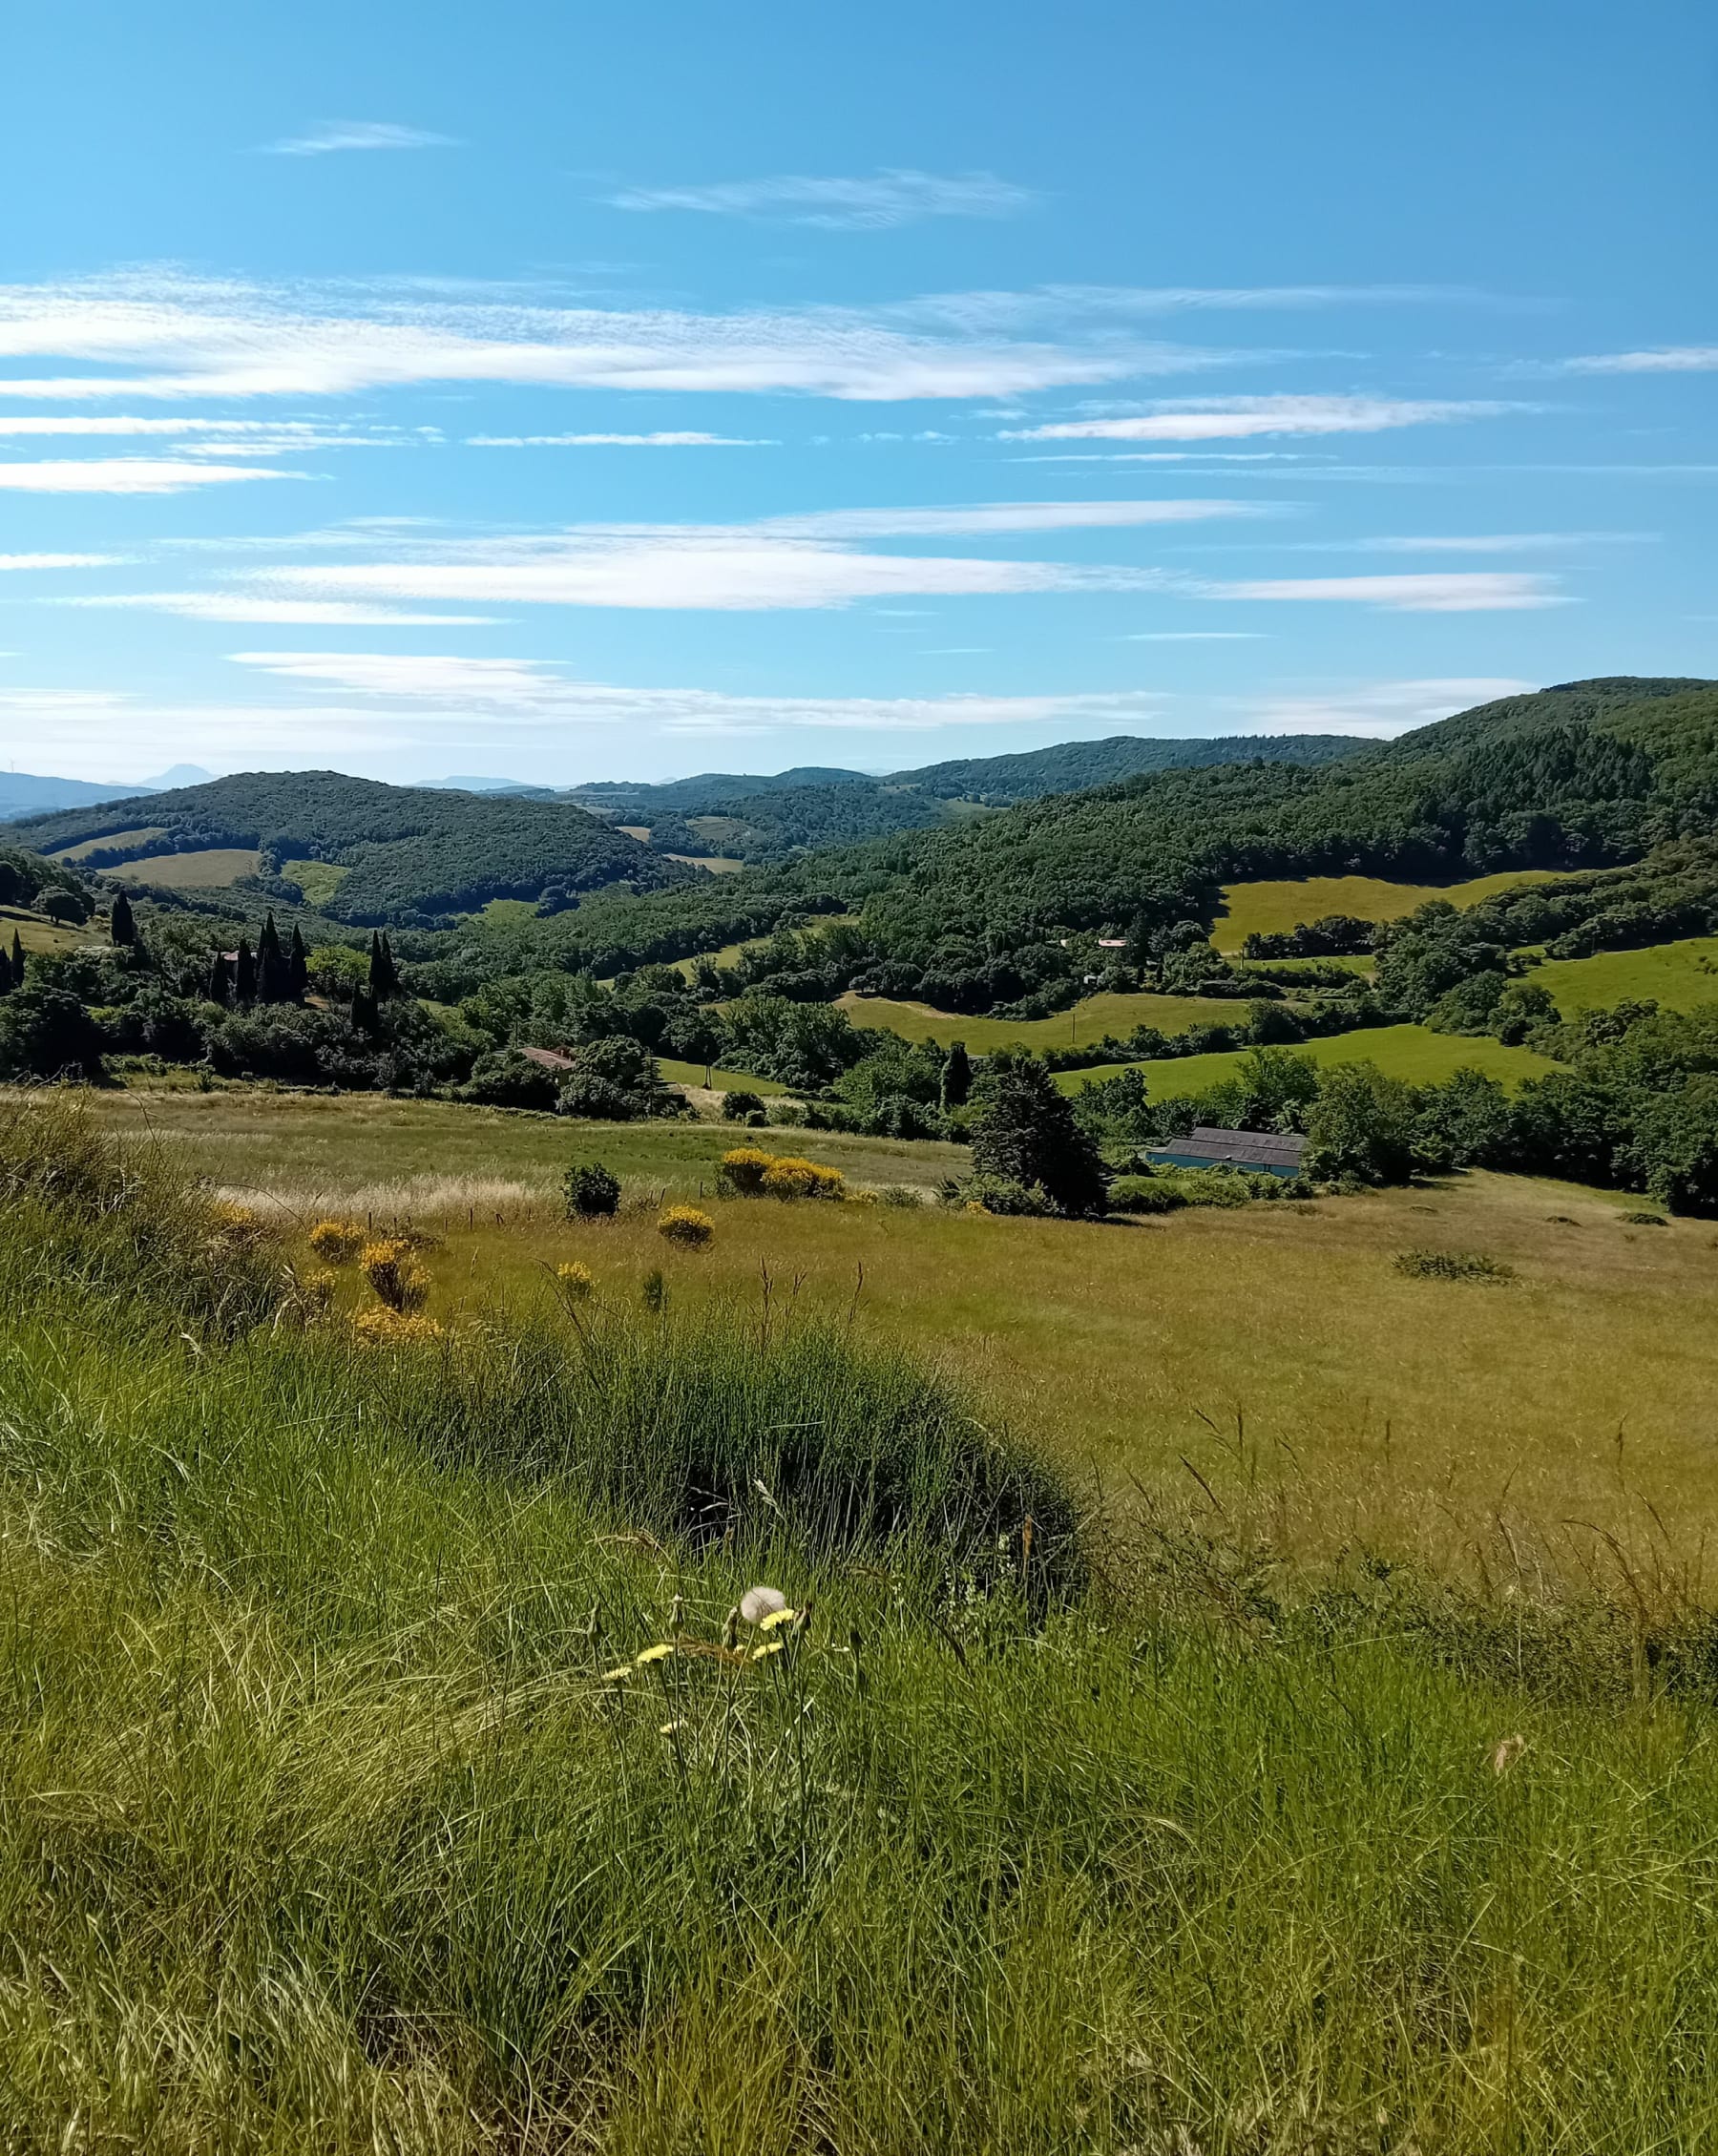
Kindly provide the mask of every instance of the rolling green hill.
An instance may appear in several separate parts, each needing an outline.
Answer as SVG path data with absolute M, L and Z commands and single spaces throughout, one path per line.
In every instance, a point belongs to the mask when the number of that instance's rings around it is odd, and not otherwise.
M 327 772 L 241 774 L 148 797 L 146 819 L 137 800 L 68 810 L 12 826 L 20 842 L 46 854 L 75 858 L 85 870 L 118 869 L 169 856 L 245 851 L 257 853 L 258 890 L 285 899 L 320 899 L 330 917 L 353 924 L 433 925 L 501 896 L 535 900 L 553 887 L 571 893 L 623 883 L 641 890 L 689 880 L 689 873 L 574 804 L 395 786 Z M 311 874 L 302 886 L 289 872 L 308 862 L 344 870 L 337 880 Z
M 1263 759 L 1310 766 L 1335 761 L 1362 745 L 1346 736 L 1287 736 L 1171 740 L 1118 736 L 995 757 L 957 760 L 875 778 L 853 772 L 801 767 L 765 779 L 709 774 L 659 785 L 595 785 L 576 790 L 576 797 L 619 821 L 647 825 L 654 847 L 685 849 L 715 842 L 751 861 L 776 860 L 807 849 L 904 831 L 942 827 L 982 808 L 997 808 L 1161 771 Z M 719 833 L 700 827 L 703 819 L 719 820 Z

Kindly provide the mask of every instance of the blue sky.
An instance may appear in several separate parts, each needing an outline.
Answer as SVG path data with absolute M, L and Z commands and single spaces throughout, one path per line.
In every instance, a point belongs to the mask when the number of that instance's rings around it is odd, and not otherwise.
M 597 9 L 568 0 L 259 7 L 66 0 L 13 22 L 0 172 L 0 762 L 123 782 L 186 758 L 217 770 L 323 764 L 394 780 L 490 772 L 555 783 L 819 763 L 880 770 L 1084 736 L 1336 729 L 1384 735 L 1510 688 L 1606 672 L 1718 674 L 1714 18 L 1697 6 L 1271 4 L 796 7 Z

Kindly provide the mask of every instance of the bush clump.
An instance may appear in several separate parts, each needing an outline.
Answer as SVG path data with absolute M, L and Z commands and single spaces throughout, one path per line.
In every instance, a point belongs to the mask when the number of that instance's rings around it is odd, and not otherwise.
M 678 1204 L 667 1207 L 660 1216 L 657 1225 L 659 1234 L 677 1247 L 689 1250 L 701 1250 L 708 1247 L 714 1240 L 714 1225 L 708 1215 L 691 1205 Z
M 618 1211 L 620 1196 L 619 1181 L 600 1163 L 576 1163 L 566 1171 L 562 1182 L 566 1214 L 569 1219 L 589 1220 L 611 1217 Z
M 799 1157 L 782 1156 L 772 1160 L 762 1179 L 761 1191 L 764 1195 L 786 1201 L 806 1199 L 838 1199 L 844 1194 L 845 1177 L 840 1170 L 827 1167 Z
M 325 1218 L 313 1225 L 308 1237 L 309 1249 L 326 1266 L 340 1267 L 349 1264 L 357 1257 L 367 1239 L 367 1231 L 354 1222 L 333 1218 Z
M 760 1192 L 765 1175 L 773 1163 L 774 1157 L 757 1146 L 744 1146 L 732 1149 L 723 1155 L 719 1165 L 719 1181 L 736 1195 L 750 1196 Z
M 1405 1277 L 1483 1283 L 1502 1283 L 1516 1278 L 1514 1267 L 1481 1253 L 1416 1248 L 1397 1254 L 1393 1261 L 1393 1268 Z
M 364 1245 L 359 1262 L 364 1274 L 382 1304 L 391 1312 L 404 1317 L 419 1311 L 428 1299 L 430 1286 L 430 1276 L 418 1263 L 410 1243 L 391 1238 Z
M 1191 1202 L 1176 1181 L 1154 1175 L 1131 1175 L 1118 1178 L 1110 1186 L 1107 1202 L 1113 1210 L 1128 1214 L 1160 1215 L 1184 1208 Z
M 356 1314 L 351 1321 L 353 1335 L 364 1345 L 373 1347 L 414 1347 L 433 1342 L 444 1337 L 443 1328 L 437 1321 L 415 1311 L 405 1311 L 389 1307 L 375 1307 Z
M 944 1204 L 956 1208 L 1001 1217 L 1043 1218 L 1056 1217 L 1059 1211 L 1041 1183 L 1026 1183 L 1005 1177 L 983 1174 L 945 1183 L 938 1190 Z
M 761 1096 L 749 1090 L 740 1089 L 725 1093 L 723 1097 L 721 1111 L 722 1119 L 728 1121 L 745 1123 L 754 1116 L 761 1118 L 765 1116 L 765 1101 Z

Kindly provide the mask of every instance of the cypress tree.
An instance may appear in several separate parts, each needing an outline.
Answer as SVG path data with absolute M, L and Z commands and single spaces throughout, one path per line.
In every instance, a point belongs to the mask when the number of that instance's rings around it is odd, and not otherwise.
M 216 951 L 212 959 L 207 989 L 208 1000 L 225 1007 L 231 999 L 233 987 L 231 963 L 223 952 Z
M 972 1081 L 971 1064 L 964 1042 L 956 1040 L 951 1043 L 942 1072 L 940 1083 L 940 1102 L 945 1110 L 963 1106 L 970 1097 Z
M 21 987 L 25 982 L 26 963 L 19 931 L 14 928 L 10 952 L 11 982 L 14 987 Z
M 377 1027 L 378 1010 L 375 994 L 364 984 L 358 984 L 354 990 L 351 1010 L 351 1022 L 356 1030 L 373 1035 Z
M 373 931 L 370 953 L 369 988 L 378 1004 L 395 995 L 400 989 L 388 940 L 381 931 Z
M 19 984 L 14 981 L 10 958 L 4 948 L 0 948 L 0 996 L 9 994 L 14 986 Z
M 255 962 L 247 939 L 241 935 L 236 955 L 235 979 L 235 1000 L 241 1005 L 247 1005 L 255 1000 L 257 993 L 257 977 Z
M 259 1000 L 265 1003 L 276 1003 L 285 1000 L 288 993 L 288 979 L 286 963 L 272 912 L 268 911 L 260 934 L 257 956 L 257 993 Z
M 296 1003 L 303 1003 L 307 990 L 307 952 L 299 927 L 295 924 L 287 955 L 288 998 Z
M 110 939 L 115 948 L 131 947 L 136 943 L 136 931 L 132 909 L 125 893 L 121 890 L 115 894 L 112 904 L 110 918 Z

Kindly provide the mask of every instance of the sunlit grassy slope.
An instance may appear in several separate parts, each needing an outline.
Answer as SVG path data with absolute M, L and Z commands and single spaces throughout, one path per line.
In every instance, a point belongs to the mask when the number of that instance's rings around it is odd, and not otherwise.
M 347 867 L 310 859 L 292 859 L 282 862 L 282 875 L 301 887 L 307 906 L 319 908 L 326 905 L 349 871 Z
M 105 929 L 95 921 L 76 927 L 62 925 L 27 909 L 0 906 L 0 942 L 9 953 L 15 932 L 25 952 L 63 952 L 86 944 L 106 942 Z
M 1142 1024 L 1167 1035 L 1182 1034 L 1196 1025 L 1243 1022 L 1247 1006 L 1230 998 L 1105 993 L 1085 998 L 1070 1012 L 1038 1021 L 961 1015 L 939 1012 L 922 1003 L 849 994 L 838 1004 L 857 1026 L 890 1030 L 912 1039 L 933 1040 L 945 1045 L 958 1038 L 974 1054 L 1015 1044 L 1038 1049 L 1084 1044 L 1110 1035 L 1124 1036 Z
M 142 845 L 163 835 L 164 827 L 141 827 L 119 832 L 88 840 L 52 854 L 51 858 L 71 865 L 79 865 L 93 850 Z
M 1465 1175 L 1441 1187 L 1095 1225 L 995 1220 L 933 1209 L 714 1200 L 713 1158 L 734 1134 L 684 1126 L 579 1125 L 430 1102 L 232 1094 L 99 1097 L 103 1120 L 170 1133 L 223 1186 L 285 1204 L 303 1227 L 325 1210 L 411 1219 L 440 1239 L 427 1253 L 438 1314 L 474 1308 L 497 1287 L 514 1292 L 571 1257 L 590 1265 L 603 1297 L 634 1298 L 648 1268 L 666 1265 L 671 1297 L 695 1300 L 771 1275 L 807 1306 L 844 1313 L 857 1297 L 871 1325 L 965 1373 L 995 1412 L 1040 1432 L 1081 1472 L 1100 1472 L 1107 1486 L 1233 1524 L 1263 1508 L 1287 1547 L 1312 1554 L 1368 1539 L 1464 1568 L 1496 1539 L 1495 1512 L 1562 1572 L 1593 1549 L 1589 1519 L 1668 1563 L 1718 1534 L 1718 1498 L 1706 1434 L 1718 1412 L 1718 1278 L 1705 1224 L 1631 1227 L 1621 1216 L 1639 1201 L 1523 1179 Z M 761 1141 L 839 1165 L 862 1183 L 925 1183 L 960 1167 L 960 1149 L 781 1131 Z M 603 1227 L 567 1225 L 557 1200 L 560 1171 L 577 1158 L 607 1162 L 644 1206 Z M 1397 1251 L 1422 1245 L 1481 1251 L 1516 1267 L 1519 1278 L 1493 1287 L 1402 1278 L 1392 1267 Z M 702 1195 L 718 1231 L 706 1256 L 675 1256 L 654 1232 L 658 1198 Z M 1197 1466 L 1225 1510 L 1212 1513 L 1183 1460 Z M 1621 1424 L 1628 1491 L 1617 1481 Z
M 1477 1068 L 1511 1085 L 1557 1067 L 1529 1049 L 1507 1047 L 1488 1036 L 1464 1036 L 1435 1033 L 1421 1025 L 1403 1024 L 1360 1030 L 1297 1044 L 1293 1052 L 1309 1057 L 1322 1066 L 1361 1061 L 1375 1062 L 1387 1075 L 1416 1083 L 1440 1082 L 1460 1067 Z M 1068 1093 L 1131 1066 L 1143 1071 L 1151 1099 L 1170 1099 L 1202 1092 L 1233 1074 L 1247 1050 L 1158 1060 L 1137 1066 L 1109 1064 L 1058 1074 L 1056 1082 Z
M 1624 999 L 1653 998 L 1668 1008 L 1683 1009 L 1718 1000 L 1718 937 L 1706 936 L 1628 951 L 1601 952 L 1582 959 L 1543 961 L 1532 970 L 1531 978 L 1549 992 L 1565 1016 L 1592 1008 L 1607 1008 Z
M 578 1234 L 598 1294 L 570 1311 L 543 1277 L 423 1348 L 362 1350 L 341 1320 L 304 1322 L 282 1252 L 136 1170 L 101 1185 L 52 1103 L 0 1173 L 0 1916 L 6 1941 L 0 2108 L 7 2150 L 240 2156 L 1621 2156 L 1707 2148 L 1718 2119 L 1718 1940 L 1710 1917 L 1717 1781 L 1708 1617 L 1660 1561 L 1557 1597 L 1517 1492 L 1534 1465 L 1513 1395 L 1489 1402 L 1475 1593 L 1389 1564 L 1374 1545 L 1313 1573 L 1293 1562 L 1312 1483 L 1338 1534 L 1375 1492 L 1409 1500 L 1426 1470 L 1424 1433 L 1366 1395 L 1308 1398 L 1339 1474 L 1254 1404 L 1235 1340 L 1244 1228 L 1311 1248 L 1289 1378 L 1318 1389 L 1346 1326 L 1390 1341 L 1393 1371 L 1461 1389 L 1467 1322 L 1556 1389 L 1558 1502 L 1603 1524 L 1563 1530 L 1614 1565 L 1649 1494 L 1681 1533 L 1652 1445 L 1659 1395 L 1613 1441 L 1558 1365 L 1604 1385 L 1586 1269 L 1640 1354 L 1680 1283 L 1677 1238 L 1640 1252 L 1590 1209 L 1561 1255 L 1481 1188 L 1478 1211 L 1421 1232 L 1484 1227 L 1521 1263 L 1517 1284 L 1456 1294 L 1390 1273 L 1391 1212 L 1359 1206 L 1332 1250 L 1294 1214 L 1132 1232 L 735 1202 L 711 1260 L 668 1257 L 667 1308 L 645 1309 L 631 1270 L 658 1239 L 645 1216 Z M 804 1225 L 896 1266 L 913 1233 L 952 1287 L 1006 1319 L 1022 1261 L 1052 1282 L 1042 1319 L 1152 1412 L 1169 1371 L 1202 1387 L 1146 1535 L 1070 1538 L 1079 1497 L 1024 1443 L 909 1351 L 893 1304 L 811 1283 L 709 1295 L 748 1220 L 789 1245 Z M 1107 1242 L 1142 1287 L 1123 1325 L 1097 1330 L 1082 1277 Z M 740 1615 L 765 1580 L 788 1605 L 770 1633 Z M 1433 1485 L 1437 1519 L 1473 1506 L 1460 1472 Z M 1212 1309 L 1197 1373 L 1173 1327 Z M 445 1285 L 466 1251 L 451 1236 L 421 1253 Z M 1041 1353 L 1047 1335 L 1005 1328 L 1008 1353 Z
M 120 872 L 128 879 L 171 889 L 221 889 L 257 872 L 260 857 L 256 851 L 242 848 L 218 848 L 153 857 L 124 864 Z
M 1330 877 L 1243 883 L 1226 886 L 1212 939 L 1218 951 L 1237 953 L 1248 933 L 1278 933 L 1329 915 L 1343 914 L 1374 922 L 1395 919 L 1435 899 L 1468 908 L 1504 890 L 1526 884 L 1556 880 L 1554 871 L 1512 870 L 1445 887 L 1421 886 L 1357 876 Z

